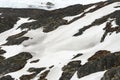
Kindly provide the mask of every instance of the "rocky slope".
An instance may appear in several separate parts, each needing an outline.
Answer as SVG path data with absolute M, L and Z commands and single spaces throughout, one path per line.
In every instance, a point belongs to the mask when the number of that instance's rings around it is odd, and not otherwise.
M 22 9 L 14 8 L 0 8 L 0 80 L 120 80 L 120 49 L 119 47 L 120 43 L 119 39 L 120 39 L 120 0 L 109 0 L 107 1 L 103 1 L 95 3 L 87 4 L 79 4 L 73 5 L 63 8 L 52 10 L 37 9 L 27 8 Z

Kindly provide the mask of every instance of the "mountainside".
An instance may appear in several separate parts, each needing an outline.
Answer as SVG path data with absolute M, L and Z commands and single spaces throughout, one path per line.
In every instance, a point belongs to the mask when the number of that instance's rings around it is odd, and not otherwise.
M 105 0 L 85 0 L 87 1 L 81 0 L 75 0 L 77 1 L 71 0 L 0 0 L 0 7 L 16 8 L 35 8 L 39 9 L 52 10 L 61 8 L 66 7 L 70 5 L 81 4 L 88 4 L 97 2 L 102 1 L 107 1 Z
M 4 7 L 4 6 L 0 8 L 0 80 L 120 80 L 120 47 L 119 49 L 120 41 L 120 4 L 120 0 L 108 0 L 106 1 L 102 1 L 93 3 L 85 4 L 77 4 L 66 6 L 59 7 L 48 10 L 44 9 L 45 8 L 40 9 L 36 8 L 8 8 Z M 56 5 L 55 3 L 53 4 L 49 2 L 50 5 Z

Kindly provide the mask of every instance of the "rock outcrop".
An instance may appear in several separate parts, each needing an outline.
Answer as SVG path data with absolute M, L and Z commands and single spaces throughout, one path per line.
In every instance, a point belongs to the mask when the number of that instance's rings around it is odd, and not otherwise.
M 72 61 L 70 62 L 62 68 L 63 73 L 62 74 L 62 75 L 59 80 L 70 80 L 74 74 L 81 66 L 81 61 Z
M 114 67 L 116 67 L 120 66 L 120 59 L 119 61 L 120 57 L 120 52 L 114 52 L 116 53 L 112 53 L 102 57 L 94 60 L 92 61 L 90 61 L 83 65 L 79 68 L 78 73 L 77 73 L 79 78 L 83 77 L 92 73 L 99 72 L 97 71 L 102 71 L 110 69 Z
M 4 60 L 0 62 L 0 75 L 2 75 L 12 72 L 17 71 L 23 68 L 26 64 L 28 59 L 32 58 L 32 55 L 30 53 L 26 52 L 21 52 L 23 53 L 19 53 L 19 54 Z

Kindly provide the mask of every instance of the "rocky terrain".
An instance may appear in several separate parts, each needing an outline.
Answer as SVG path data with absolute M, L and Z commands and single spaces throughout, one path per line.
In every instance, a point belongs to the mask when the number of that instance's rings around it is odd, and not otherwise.
M 70 6 L 53 10 L 49 10 L 30 8 L 9 8 L 1 7 L 0 10 L 0 80 L 120 80 L 120 47 L 119 49 L 120 41 L 120 4 L 120 0 L 108 0 L 94 3 L 86 4 L 82 4 L 70 5 Z M 51 6 L 55 4 L 49 3 Z

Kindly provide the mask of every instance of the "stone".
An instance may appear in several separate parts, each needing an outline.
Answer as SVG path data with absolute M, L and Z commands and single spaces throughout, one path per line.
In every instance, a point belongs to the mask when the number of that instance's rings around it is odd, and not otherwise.
M 28 59 L 32 58 L 32 55 L 30 53 L 26 52 L 22 52 L 12 57 L 6 59 L 1 62 L 0 63 L 0 75 L 3 75 L 8 73 L 17 71 L 23 68 L 26 64 Z

